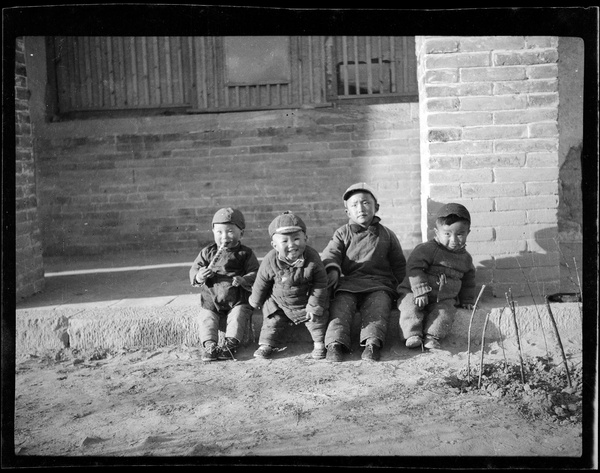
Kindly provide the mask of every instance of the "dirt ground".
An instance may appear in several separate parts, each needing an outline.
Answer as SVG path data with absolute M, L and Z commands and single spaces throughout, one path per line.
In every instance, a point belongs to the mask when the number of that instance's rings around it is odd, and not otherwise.
M 358 346 L 342 364 L 310 359 L 311 344 L 295 342 L 269 360 L 253 359 L 254 345 L 240 349 L 236 361 L 201 362 L 199 348 L 184 346 L 88 353 L 61 352 L 15 360 L 15 451 L 18 458 L 60 456 L 75 464 L 80 457 L 156 458 L 183 458 L 209 464 L 237 457 L 242 462 L 267 457 L 278 458 L 281 464 L 301 465 L 305 462 L 344 465 L 356 456 L 372 464 L 407 466 L 412 458 L 441 457 L 478 457 L 491 466 L 502 457 L 580 458 L 584 434 L 581 421 L 581 377 L 582 355 L 580 348 L 566 346 L 573 386 L 569 395 L 548 408 L 531 409 L 531 403 L 542 402 L 526 393 L 536 391 L 530 372 L 520 398 L 508 395 L 484 377 L 483 389 L 477 389 L 481 351 L 472 345 L 468 356 L 466 341 L 449 340 L 441 351 L 409 350 L 399 343 L 384 348 L 380 362 L 361 362 Z M 509 343 L 492 342 L 484 352 L 484 363 L 518 363 L 518 349 Z M 543 341 L 522 340 L 522 356 L 528 362 L 546 354 Z M 567 386 L 566 381 L 555 378 L 555 393 Z M 468 366 L 472 380 L 469 385 L 465 377 Z M 562 365 L 560 355 L 552 363 Z

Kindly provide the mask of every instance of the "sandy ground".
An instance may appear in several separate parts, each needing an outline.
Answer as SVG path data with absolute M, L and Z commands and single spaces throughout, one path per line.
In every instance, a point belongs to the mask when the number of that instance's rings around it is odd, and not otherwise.
M 409 350 L 399 343 L 384 348 L 380 362 L 361 362 L 358 346 L 344 363 L 311 360 L 309 343 L 293 343 L 269 361 L 253 358 L 254 345 L 239 350 L 236 361 L 201 362 L 199 348 L 182 346 L 103 353 L 57 353 L 15 360 L 15 450 L 17 458 L 66 457 L 74 464 L 82 457 L 119 458 L 181 457 L 209 463 L 235 457 L 256 460 L 262 457 L 283 457 L 282 464 L 335 459 L 337 466 L 353 457 L 386 460 L 386 464 L 407 465 L 408 457 L 483 457 L 489 466 L 502 457 L 533 457 L 576 458 L 582 455 L 583 424 L 549 418 L 527 419 L 509 398 L 475 390 L 462 390 L 451 383 L 468 364 L 472 373 L 477 372 L 482 354 L 476 345 L 467 356 L 466 341 L 449 340 L 442 351 Z M 515 345 L 493 343 L 484 350 L 485 362 L 519 359 Z M 527 358 L 545 354 L 543 343 L 522 340 L 522 354 Z M 579 348 L 566 346 L 569 362 L 580 366 L 582 355 Z

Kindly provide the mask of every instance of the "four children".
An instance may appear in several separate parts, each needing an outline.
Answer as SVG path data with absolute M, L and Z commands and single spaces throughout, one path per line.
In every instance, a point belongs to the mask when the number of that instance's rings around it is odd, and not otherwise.
M 358 343 L 364 348 L 361 359 L 377 362 L 387 333 L 392 304 L 396 303 L 400 312 L 400 334 L 407 347 L 441 348 L 440 341 L 449 333 L 456 311 L 455 304 L 471 310 L 475 295 L 475 269 L 471 257 L 465 248 L 470 228 L 470 214 L 464 206 L 454 203 L 443 206 L 437 214 L 435 238 L 417 246 L 406 260 L 398 238 L 377 216 L 379 205 L 375 190 L 365 182 L 350 185 L 342 196 L 349 222 L 337 229 L 321 255 L 308 244 L 307 227 L 300 217 L 288 211 L 277 216 L 269 226 L 272 249 L 259 264 L 253 250 L 241 244 L 245 226 L 244 215 L 238 209 L 222 208 L 214 215 L 212 223 L 215 242 L 202 249 L 189 271 L 191 284 L 201 289 L 200 335 L 203 351 L 202 360 L 235 359 L 236 350 L 243 339 L 254 309 L 262 309 L 263 321 L 255 357 L 267 359 L 282 348 L 284 331 L 291 325 L 304 324 L 313 339 L 312 358 L 339 363 L 350 350 L 353 318 L 360 315 L 361 325 Z M 226 322 L 224 341 L 218 345 L 218 332 L 221 322 Z

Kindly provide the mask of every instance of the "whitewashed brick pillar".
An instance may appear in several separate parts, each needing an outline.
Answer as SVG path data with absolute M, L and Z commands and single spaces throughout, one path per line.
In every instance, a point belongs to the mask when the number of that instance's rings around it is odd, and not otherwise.
M 416 48 L 418 63 L 422 182 L 422 235 L 433 237 L 433 215 L 444 202 L 463 203 L 471 212 L 472 228 L 467 247 L 474 258 L 478 273 L 478 283 L 487 285 L 495 297 L 504 297 L 509 288 L 515 296 L 551 294 L 559 289 L 559 252 L 557 235 L 558 183 L 558 41 L 558 37 L 417 37 Z

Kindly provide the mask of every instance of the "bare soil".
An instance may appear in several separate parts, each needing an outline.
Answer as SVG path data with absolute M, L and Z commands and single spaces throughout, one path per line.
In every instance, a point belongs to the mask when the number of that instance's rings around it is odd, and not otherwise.
M 481 350 L 472 346 L 468 355 L 465 341 L 448 340 L 443 350 L 410 350 L 398 343 L 384 348 L 380 362 L 362 362 L 358 346 L 344 363 L 310 359 L 310 343 L 294 343 L 268 361 L 252 357 L 255 346 L 247 346 L 238 351 L 237 360 L 202 363 L 200 348 L 184 346 L 84 353 L 65 351 L 15 360 L 15 452 L 18 457 L 43 456 L 120 458 L 181 457 L 212 462 L 232 458 L 284 457 L 298 465 L 312 457 L 336 457 L 338 466 L 343 457 L 392 458 L 393 464 L 407 465 L 400 457 L 485 457 L 490 465 L 497 457 L 541 457 L 576 458 L 582 455 L 582 355 L 580 347 L 566 347 L 571 385 L 570 389 L 560 355 L 548 358 L 543 342 L 522 339 L 523 380 L 516 346 L 494 342 L 484 348 L 484 373 L 479 380 Z

